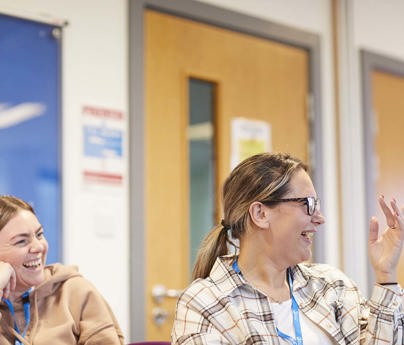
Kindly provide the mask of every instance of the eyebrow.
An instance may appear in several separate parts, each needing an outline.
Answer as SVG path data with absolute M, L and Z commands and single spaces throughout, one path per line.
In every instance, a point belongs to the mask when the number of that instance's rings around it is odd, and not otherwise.
M 24 233 L 20 233 L 14 236 L 10 239 L 11 241 L 17 238 L 21 237 L 26 238 L 26 237 L 30 237 L 30 233 L 26 232 Z M 37 233 L 43 228 L 41 224 L 38 229 L 35 230 L 35 234 Z

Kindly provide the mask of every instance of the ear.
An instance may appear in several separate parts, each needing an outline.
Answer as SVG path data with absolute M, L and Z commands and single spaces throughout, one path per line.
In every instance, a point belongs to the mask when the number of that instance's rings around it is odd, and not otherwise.
M 250 217 L 253 223 L 260 228 L 268 228 L 269 226 L 269 208 L 259 202 L 254 202 L 249 206 L 249 211 Z

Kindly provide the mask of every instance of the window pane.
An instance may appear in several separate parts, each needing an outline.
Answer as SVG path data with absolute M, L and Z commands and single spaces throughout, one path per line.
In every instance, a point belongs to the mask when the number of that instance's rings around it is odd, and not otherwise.
M 188 138 L 189 136 L 189 159 L 190 165 L 189 169 L 190 177 L 190 255 L 191 269 L 192 269 L 198 248 L 204 236 L 214 224 L 215 220 L 215 211 L 214 146 L 213 125 L 215 84 L 191 78 L 189 82 L 189 94 L 190 100 Z

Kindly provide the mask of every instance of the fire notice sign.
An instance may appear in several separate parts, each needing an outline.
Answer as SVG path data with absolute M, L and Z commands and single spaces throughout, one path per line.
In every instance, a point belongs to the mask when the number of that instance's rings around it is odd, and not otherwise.
M 85 182 L 100 184 L 108 184 L 121 185 L 123 181 L 124 162 L 123 161 L 123 113 L 120 111 L 90 106 L 83 106 L 82 110 L 83 118 L 83 177 Z

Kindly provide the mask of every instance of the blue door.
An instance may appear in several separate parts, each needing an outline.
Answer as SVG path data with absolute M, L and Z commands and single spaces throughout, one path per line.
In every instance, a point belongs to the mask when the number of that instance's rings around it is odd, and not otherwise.
M 43 227 L 49 243 L 48 263 L 61 260 L 61 157 L 60 71 L 61 50 L 60 34 L 62 29 L 54 26 L 4 15 L 0 15 L 0 194 L 10 194 L 20 197 L 32 204 Z

